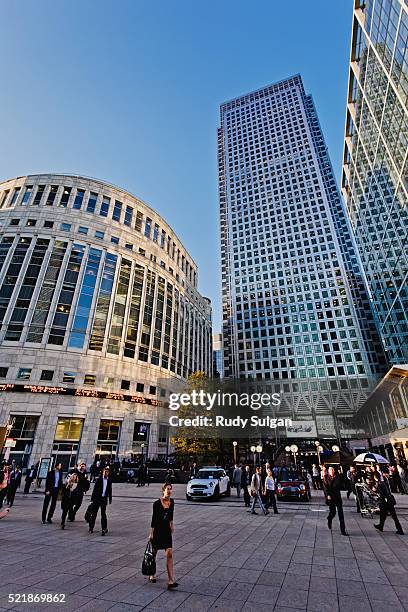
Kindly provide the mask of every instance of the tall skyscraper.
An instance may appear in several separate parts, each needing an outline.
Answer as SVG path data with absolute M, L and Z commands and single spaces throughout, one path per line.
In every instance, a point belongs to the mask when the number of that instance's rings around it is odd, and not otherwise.
M 222 270 L 222 297 L 225 376 L 291 382 L 283 385 L 289 410 L 305 417 L 336 411 L 338 416 L 354 411 L 374 385 L 384 367 L 384 358 L 362 279 L 349 224 L 338 190 L 312 98 L 305 94 L 301 78 L 297 75 L 222 104 L 218 144 Z
M 354 6 L 342 184 L 342 189 L 374 306 L 379 329 L 390 363 L 395 364 L 408 363 L 408 111 L 408 4 L 402 0 L 355 0 Z

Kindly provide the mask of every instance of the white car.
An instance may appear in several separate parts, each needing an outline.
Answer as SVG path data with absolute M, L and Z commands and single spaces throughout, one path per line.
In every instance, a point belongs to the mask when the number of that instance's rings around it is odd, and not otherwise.
M 186 495 L 187 500 L 202 499 L 207 499 L 216 500 L 222 495 L 229 496 L 231 492 L 230 481 L 224 469 L 216 466 L 204 467 L 199 470 L 197 476 L 188 481 Z

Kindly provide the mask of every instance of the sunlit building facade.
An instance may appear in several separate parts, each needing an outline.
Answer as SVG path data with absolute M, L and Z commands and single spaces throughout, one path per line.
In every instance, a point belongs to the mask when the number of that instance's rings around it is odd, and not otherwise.
M 166 403 L 173 384 L 180 383 L 196 370 L 212 373 L 211 303 L 197 291 L 197 266 L 172 229 L 154 210 L 128 192 L 97 180 L 78 176 L 45 174 L 21 177 L 0 183 L 0 425 L 12 424 L 11 435 L 17 442 L 11 455 L 24 465 L 49 455 L 62 461 L 65 470 L 80 458 L 90 462 L 96 456 L 123 457 L 141 453 L 153 457 L 166 455 L 169 449 L 169 433 Z
M 355 0 L 354 5 L 342 183 L 342 190 L 374 307 L 379 330 L 390 364 L 408 364 L 408 120 L 408 6 L 403 0 Z
M 362 277 L 349 223 L 337 186 L 312 97 L 305 93 L 300 75 L 290 78 L 221 104 L 221 126 L 218 132 L 218 150 L 221 238 L 224 371 L 226 377 L 271 381 L 282 391 L 287 412 L 295 419 L 311 420 L 311 436 L 323 431 L 339 433 L 339 427 L 331 424 L 336 419 L 355 411 L 375 384 L 385 367 L 385 360 Z

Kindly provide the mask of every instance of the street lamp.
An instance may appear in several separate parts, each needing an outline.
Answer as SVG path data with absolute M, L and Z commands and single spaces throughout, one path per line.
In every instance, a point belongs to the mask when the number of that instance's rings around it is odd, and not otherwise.
M 142 456 L 141 457 L 141 463 L 143 467 L 144 453 L 144 448 L 145 444 L 143 442 L 141 445 Z
M 288 454 L 291 450 L 291 447 L 290 446 L 286 446 L 285 449 L 285 450 Z
M 260 445 L 257 445 L 256 450 L 259 456 L 258 457 L 258 461 L 260 464 L 261 460 L 260 454 L 261 454 L 263 449 L 262 445 L 258 444 Z
M 233 441 L 233 445 L 234 457 L 234 463 L 238 462 L 237 461 L 236 448 L 238 443 L 236 442 L 238 441 Z
M 299 450 L 297 445 L 294 444 L 290 446 L 290 450 L 293 454 L 294 456 L 295 468 L 296 466 L 296 455 L 298 451 Z
M 256 448 L 253 444 L 250 448 L 250 449 L 253 454 L 254 467 L 255 469 L 256 463 Z
M 332 451 L 335 452 L 339 452 L 340 450 L 339 446 L 337 445 L 333 445 L 332 447 Z

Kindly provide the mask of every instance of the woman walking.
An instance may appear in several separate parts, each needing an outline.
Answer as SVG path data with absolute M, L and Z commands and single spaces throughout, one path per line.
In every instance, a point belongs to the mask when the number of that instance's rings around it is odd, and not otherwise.
M 65 530 L 65 525 L 67 514 L 72 515 L 74 506 L 79 501 L 80 493 L 80 489 L 78 485 L 78 477 L 77 473 L 73 473 L 69 478 L 63 488 L 61 506 L 62 510 L 61 525 L 61 529 Z
M 158 550 L 165 550 L 168 579 L 168 589 L 171 590 L 177 587 L 178 583 L 174 581 L 173 566 L 173 554 L 172 535 L 174 531 L 173 523 L 174 505 L 174 501 L 171 497 L 172 491 L 172 485 L 166 482 L 162 487 L 162 497 L 154 502 L 150 536 L 155 557 Z M 155 576 L 149 576 L 149 582 L 153 583 L 157 582 Z
M 266 503 L 265 507 L 268 509 L 272 506 L 275 514 L 279 514 L 277 507 L 275 493 L 276 486 L 272 471 L 269 468 L 267 471 L 267 475 L 265 479 L 264 492 Z

